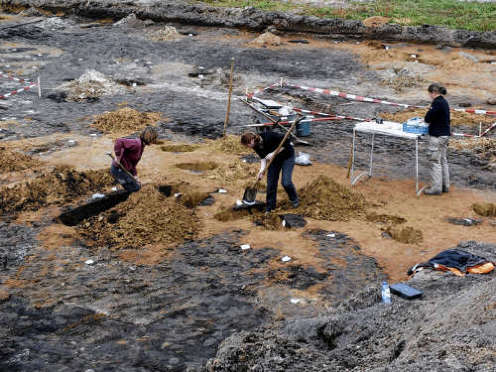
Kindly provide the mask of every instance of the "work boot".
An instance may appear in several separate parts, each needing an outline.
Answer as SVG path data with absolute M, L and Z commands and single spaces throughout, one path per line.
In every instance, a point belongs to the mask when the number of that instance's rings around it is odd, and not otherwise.
M 449 191 L 449 187 L 447 186 L 443 186 L 442 189 L 443 194 L 444 193 L 448 193 Z
M 428 188 L 423 191 L 423 193 L 426 195 L 440 195 L 441 193 L 441 191 L 430 188 Z
M 293 209 L 294 208 L 298 208 L 299 204 L 299 200 L 297 199 L 292 201 L 291 201 Z

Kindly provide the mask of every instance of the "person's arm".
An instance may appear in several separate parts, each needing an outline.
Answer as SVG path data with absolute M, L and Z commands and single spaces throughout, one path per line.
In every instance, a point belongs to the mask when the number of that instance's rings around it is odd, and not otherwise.
M 433 120 L 438 114 L 441 110 L 440 104 L 436 101 L 433 101 L 433 102 L 429 110 L 426 114 L 424 120 L 425 122 L 430 124 Z
M 124 140 L 121 138 L 120 138 L 116 140 L 114 146 L 114 151 L 117 163 L 121 163 L 121 160 L 124 153 Z
M 260 169 L 258 174 L 257 177 L 258 180 L 261 180 L 263 176 L 267 163 L 267 160 L 264 158 L 262 158 L 261 161 Z

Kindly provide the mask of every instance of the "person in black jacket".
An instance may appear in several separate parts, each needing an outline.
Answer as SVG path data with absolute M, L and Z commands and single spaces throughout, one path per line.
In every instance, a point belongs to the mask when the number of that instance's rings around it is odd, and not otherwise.
M 292 174 L 295 163 L 295 153 L 293 147 L 288 138 L 268 169 L 267 178 L 266 212 L 270 212 L 276 208 L 277 187 L 279 176 L 282 169 L 282 184 L 294 208 L 298 207 L 299 203 L 295 187 L 292 181 Z M 261 166 L 258 175 L 258 179 L 261 179 L 265 170 L 268 161 L 274 156 L 274 152 L 282 140 L 284 136 L 278 133 L 268 131 L 258 135 L 252 132 L 244 133 L 241 138 L 241 142 L 243 145 L 253 149 L 257 153 L 261 159 Z
M 425 117 L 424 121 L 429 124 L 429 142 L 428 147 L 431 165 L 431 183 L 430 187 L 424 190 L 424 194 L 429 195 L 439 195 L 443 192 L 448 192 L 450 184 L 449 177 L 449 171 L 447 159 L 447 150 L 450 133 L 450 111 L 448 103 L 444 97 L 447 93 L 446 88 L 436 83 L 432 83 L 428 88 L 428 93 L 432 100 L 431 106 Z

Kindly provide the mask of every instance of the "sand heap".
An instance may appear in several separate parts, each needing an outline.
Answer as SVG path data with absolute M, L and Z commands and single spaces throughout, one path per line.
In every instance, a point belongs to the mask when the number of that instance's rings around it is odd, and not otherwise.
M 7 186 L 0 188 L 0 213 L 5 214 L 25 210 L 36 210 L 43 206 L 54 204 L 58 204 L 71 201 L 79 196 L 86 195 L 93 192 L 102 191 L 107 187 L 111 186 L 113 180 L 109 173 L 108 169 L 86 171 L 82 172 L 77 171 L 67 166 L 58 166 L 49 173 L 44 174 L 30 181 L 16 185 L 12 187 Z
M 141 130 L 149 125 L 154 125 L 161 119 L 161 114 L 156 112 L 142 113 L 129 107 L 125 107 L 113 112 L 106 112 L 95 117 L 95 120 L 92 126 L 106 133 L 113 134 L 130 134 Z
M 227 164 L 224 164 L 213 171 L 209 178 L 214 179 L 219 181 L 225 185 L 235 183 L 241 180 L 250 180 L 249 184 L 243 186 L 252 186 L 256 179 L 259 169 L 260 168 L 258 164 L 251 164 L 243 162 L 238 159 Z
M 67 100 L 70 101 L 83 102 L 89 100 L 94 100 L 106 95 L 112 95 L 124 92 L 124 88 L 123 88 L 100 72 L 93 70 L 88 70 L 77 79 L 62 85 L 58 88 L 67 92 Z
M 496 138 L 480 137 L 475 138 L 451 139 L 449 146 L 457 150 L 469 150 L 475 154 L 479 157 L 483 159 L 489 160 L 493 160 L 496 156 Z
M 0 147 L 0 173 L 8 172 L 21 171 L 26 169 L 39 167 L 42 163 L 28 155 L 18 152 L 9 150 L 4 147 Z
M 478 126 L 482 121 L 483 128 L 488 126 L 494 122 L 494 119 L 485 115 L 480 115 L 463 112 L 455 111 L 451 111 L 451 124 L 455 126 L 461 125 L 474 126 Z M 428 110 L 421 108 L 416 108 L 414 109 L 408 109 L 404 110 L 394 113 L 380 113 L 379 116 L 386 120 L 402 123 L 413 117 L 421 117 L 423 118 Z
M 359 193 L 353 191 L 347 187 L 337 183 L 327 176 L 320 176 L 299 191 L 300 201 L 300 206 L 297 210 L 300 214 L 317 219 L 333 221 L 346 221 L 353 217 L 356 217 L 363 214 L 366 208 L 366 199 Z
M 175 27 L 166 25 L 164 27 L 154 31 L 155 32 L 150 33 L 150 39 L 154 41 L 173 41 L 182 39 L 184 36 L 179 33 Z
M 408 227 L 394 226 L 389 226 L 382 230 L 390 235 L 392 239 L 403 243 L 410 244 L 417 244 L 423 241 L 423 235 L 421 231 L 412 227 L 406 226 Z
M 167 152 L 181 153 L 182 152 L 192 152 L 196 150 L 199 146 L 198 145 L 182 144 L 167 144 L 169 145 L 164 145 L 160 147 L 162 151 Z
M 228 154 L 243 155 L 247 154 L 251 152 L 251 150 L 244 146 L 240 142 L 240 136 L 229 135 L 228 136 L 222 137 L 215 140 L 209 141 L 207 143 L 207 148 L 224 153 Z
M 270 32 L 267 32 L 262 34 L 255 39 L 250 42 L 249 44 L 253 46 L 261 47 L 276 46 L 280 46 L 281 44 L 281 38 L 278 36 Z
M 200 222 L 194 212 L 182 205 L 177 203 L 174 197 L 167 198 L 153 186 L 149 185 L 142 188 L 139 192 L 131 194 L 127 200 L 114 208 L 98 216 L 91 217 L 88 221 L 83 223 L 80 228 L 82 235 L 95 241 L 97 245 L 108 245 L 112 250 L 123 249 L 140 249 L 147 245 L 160 245 L 166 249 L 174 245 L 195 237 L 200 226 Z
M 472 205 L 473 210 L 478 214 L 478 215 L 488 217 L 496 217 L 496 204 L 492 203 L 476 203 Z

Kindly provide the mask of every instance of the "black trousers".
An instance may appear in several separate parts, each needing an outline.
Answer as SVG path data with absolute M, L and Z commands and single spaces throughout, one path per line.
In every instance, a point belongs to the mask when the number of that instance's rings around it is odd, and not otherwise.
M 276 207 L 277 189 L 279 176 L 282 170 L 282 185 L 291 201 L 296 201 L 298 199 L 295 187 L 292 181 L 292 175 L 295 163 L 295 158 L 294 155 L 292 157 L 282 160 L 276 159 L 270 166 L 268 170 L 267 177 L 266 211 L 273 211 Z

